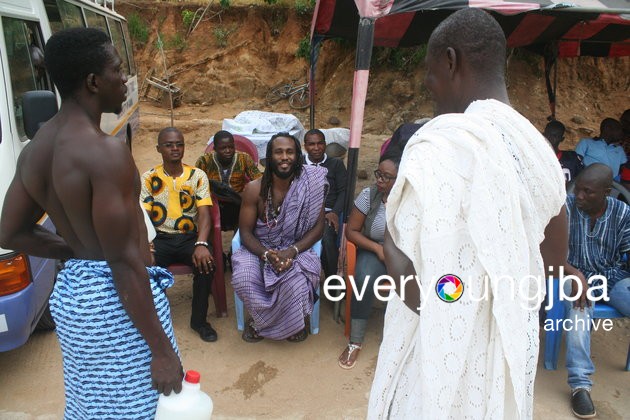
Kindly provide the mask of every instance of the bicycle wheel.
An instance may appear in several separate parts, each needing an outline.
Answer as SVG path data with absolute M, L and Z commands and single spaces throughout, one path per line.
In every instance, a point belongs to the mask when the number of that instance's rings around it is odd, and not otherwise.
M 283 83 L 273 87 L 266 96 L 266 102 L 269 104 L 275 103 L 282 99 L 288 97 L 291 89 L 291 85 Z
M 305 88 L 301 90 L 294 93 L 289 99 L 289 105 L 294 109 L 304 109 L 310 106 L 309 93 L 309 89 Z

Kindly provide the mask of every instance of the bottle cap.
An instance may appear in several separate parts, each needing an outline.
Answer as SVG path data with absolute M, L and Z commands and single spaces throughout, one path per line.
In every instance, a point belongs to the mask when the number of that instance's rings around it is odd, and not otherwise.
M 185 376 L 184 380 L 189 383 L 194 384 L 198 384 L 200 381 L 200 374 L 196 371 L 192 370 L 188 370 L 185 375 Z

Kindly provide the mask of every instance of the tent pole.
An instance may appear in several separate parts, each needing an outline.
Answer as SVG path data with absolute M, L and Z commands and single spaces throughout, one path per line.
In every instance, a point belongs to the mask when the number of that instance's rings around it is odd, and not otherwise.
M 550 120 L 555 120 L 556 108 L 556 99 L 557 77 L 557 62 L 558 52 L 557 45 L 553 44 L 548 44 L 545 50 L 544 55 L 545 79 L 546 87 L 551 115 L 547 118 Z M 552 67 L 554 70 L 554 83 L 552 87 L 550 78 Z
M 319 54 L 319 50 L 323 41 L 323 37 L 318 36 L 314 36 L 311 43 L 310 54 L 310 63 L 309 86 L 309 129 L 315 129 L 315 78 L 316 66 L 318 59 Z
M 339 233 L 341 237 L 341 242 L 338 263 L 338 272 L 342 277 L 346 271 L 346 243 L 345 230 L 350 211 L 353 204 L 359 153 L 365 106 L 374 33 L 374 19 L 360 18 L 355 57 L 355 69 L 351 107 L 350 136 L 347 165 L 348 171 L 345 200 L 343 209 L 343 218 L 340 222 Z M 340 304 L 335 302 L 334 317 L 337 321 L 339 317 Z
M 346 185 L 346 193 L 344 207 L 344 222 L 347 221 L 350 210 L 353 202 L 356 183 L 356 178 L 358 163 L 358 157 L 361 138 L 369 75 L 369 71 L 372 52 L 375 20 L 368 18 L 361 18 L 359 22 L 358 35 L 356 47 L 355 68 L 351 108 L 350 135 L 347 166 L 348 166 L 348 177 Z

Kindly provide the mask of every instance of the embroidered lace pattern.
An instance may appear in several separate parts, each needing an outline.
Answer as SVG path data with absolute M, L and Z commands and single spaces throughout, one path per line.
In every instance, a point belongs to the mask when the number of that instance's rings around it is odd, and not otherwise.
M 420 313 L 412 312 L 397 296 L 388 304 L 383 338 L 369 404 L 368 418 L 531 419 L 533 414 L 533 387 L 538 354 L 538 312 L 529 308 L 540 302 L 536 299 L 527 300 L 511 291 L 509 277 L 522 282 L 523 292 L 531 295 L 541 286 L 544 295 L 543 264 L 539 249 L 546 225 L 560 210 L 565 198 L 563 174 L 552 150 L 540 134 L 526 119 L 509 107 L 493 100 L 472 103 L 465 114 L 443 115 L 429 122 L 411 138 L 405 150 L 397 181 L 389 195 L 387 211 L 387 225 L 395 243 L 413 262 L 423 289 Z M 440 277 L 447 274 L 460 276 L 465 288 L 460 301 L 444 303 L 437 296 L 435 286 Z M 540 276 L 540 283 L 527 276 Z

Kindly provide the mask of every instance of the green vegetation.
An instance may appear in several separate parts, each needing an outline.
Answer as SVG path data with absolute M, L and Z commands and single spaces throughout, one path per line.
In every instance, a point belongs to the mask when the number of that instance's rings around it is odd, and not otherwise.
M 296 13 L 301 16 L 305 16 L 311 14 L 313 12 L 316 2 L 315 0 L 296 0 L 295 5 Z
M 298 47 L 295 53 L 296 57 L 305 59 L 306 61 L 310 63 L 310 48 L 311 50 L 310 37 L 307 35 L 299 41 Z
M 264 0 L 265 3 L 272 5 L 276 4 L 279 1 L 277 0 Z
M 190 28 L 192 22 L 195 14 L 193 11 L 189 10 L 183 10 L 181 13 L 183 23 L 186 28 Z
M 131 13 L 127 18 L 129 32 L 131 37 L 136 41 L 143 44 L 147 42 L 149 34 L 148 26 L 140 16 L 136 13 Z
M 226 9 L 230 7 L 230 0 L 219 0 L 219 5 L 220 3 L 221 8 Z
M 374 48 L 374 58 L 376 63 L 393 67 L 397 70 L 402 71 L 407 71 L 420 65 L 424 60 L 426 56 L 426 45 L 421 45 L 416 47 L 402 47 L 394 48 L 378 47 Z
M 213 29 L 213 33 L 215 38 L 217 42 L 217 46 L 221 48 L 225 48 L 227 46 L 228 42 L 229 35 L 230 35 L 232 31 L 226 28 L 222 27 L 217 27 Z
M 182 52 L 186 47 L 187 43 L 184 37 L 180 33 L 176 33 L 176 34 L 168 38 L 165 42 L 165 48 L 168 49 L 174 49 L 178 51 L 178 52 Z

